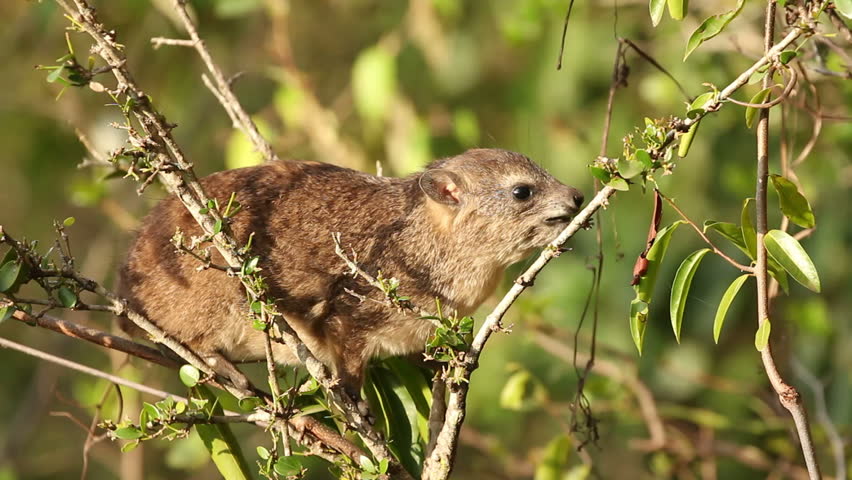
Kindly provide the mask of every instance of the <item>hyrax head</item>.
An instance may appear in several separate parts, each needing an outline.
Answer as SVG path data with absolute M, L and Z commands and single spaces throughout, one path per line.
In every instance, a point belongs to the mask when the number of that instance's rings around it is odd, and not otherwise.
M 577 189 L 564 185 L 528 158 L 517 153 L 495 149 L 474 149 L 459 155 L 434 162 L 420 176 L 419 185 L 428 198 L 429 207 L 448 234 L 469 239 L 470 248 L 484 249 L 495 256 L 496 260 L 504 264 L 517 262 L 536 248 L 545 246 L 569 223 L 583 202 L 583 196 Z

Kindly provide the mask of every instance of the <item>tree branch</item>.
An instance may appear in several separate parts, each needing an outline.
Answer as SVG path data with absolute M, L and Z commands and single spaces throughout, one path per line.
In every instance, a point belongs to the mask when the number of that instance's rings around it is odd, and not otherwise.
M 761 109 L 757 126 L 757 176 L 755 200 L 756 206 L 756 242 L 757 250 L 755 270 L 757 289 L 758 325 L 761 326 L 770 319 L 768 289 L 767 254 L 764 244 L 764 238 L 767 232 L 767 192 L 769 161 L 769 109 Z M 768 341 L 766 346 L 761 352 L 761 358 L 768 378 L 779 398 L 780 402 L 792 415 L 799 437 L 809 474 L 812 480 L 821 478 L 808 423 L 806 412 L 802 404 L 800 396 L 796 389 L 785 382 L 777 368 L 771 349 L 771 345 Z M 774 48 L 772 44 L 775 28 L 776 1 L 767 0 L 764 40 L 765 55 L 768 57 Z M 763 88 L 768 88 L 771 84 L 771 74 L 763 78 Z

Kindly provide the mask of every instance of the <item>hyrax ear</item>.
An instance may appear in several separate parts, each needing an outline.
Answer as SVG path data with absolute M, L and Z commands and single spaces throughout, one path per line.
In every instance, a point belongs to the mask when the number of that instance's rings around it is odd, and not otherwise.
M 448 170 L 439 169 L 425 170 L 419 178 L 419 186 L 424 193 L 433 200 L 439 203 L 454 206 L 459 205 L 462 201 L 464 193 L 464 185 L 460 177 L 455 173 Z

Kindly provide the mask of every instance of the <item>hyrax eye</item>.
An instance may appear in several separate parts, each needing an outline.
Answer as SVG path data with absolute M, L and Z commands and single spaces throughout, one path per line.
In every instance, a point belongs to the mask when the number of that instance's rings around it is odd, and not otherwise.
M 512 194 L 516 199 L 521 200 L 526 200 L 532 195 L 532 191 L 530 187 L 525 185 L 520 185 L 513 188 Z

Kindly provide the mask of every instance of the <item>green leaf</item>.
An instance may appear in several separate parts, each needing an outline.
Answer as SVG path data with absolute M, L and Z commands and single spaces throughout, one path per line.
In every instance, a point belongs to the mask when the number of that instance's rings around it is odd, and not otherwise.
M 641 357 L 644 338 L 644 335 L 647 324 L 647 319 L 649 311 L 649 304 L 637 298 L 635 298 L 631 303 L 630 320 L 629 324 L 632 338 L 637 349 Z
M 251 470 L 236 438 L 228 424 L 198 424 L 195 428 L 223 479 L 231 480 L 252 480 Z M 205 402 L 203 409 L 207 415 L 223 415 L 224 411 L 220 403 L 211 390 L 203 385 L 193 386 L 193 398 L 201 397 Z
M 650 14 L 652 20 L 652 24 L 655 28 L 658 25 L 662 18 L 665 8 L 666 0 L 650 0 L 649 4 L 649 8 Z
M 571 439 L 568 435 L 562 434 L 557 436 L 549 442 L 544 451 L 543 455 L 536 468 L 535 473 L 534 480 L 562 480 L 569 463 L 569 458 L 572 451 L 572 443 Z
M 214 235 L 220 233 L 222 230 L 223 225 L 223 221 L 220 219 L 216 221 L 214 225 L 213 232 Z
M 19 278 L 21 271 L 21 267 L 22 263 L 18 261 L 9 261 L 0 267 L 0 292 L 7 292 L 13 289 Z
M 756 233 L 751 213 L 750 204 L 755 199 L 749 198 L 744 201 L 741 216 L 741 226 L 743 241 L 746 246 L 750 258 L 756 259 L 757 255 L 757 246 Z
M 625 179 L 618 177 L 612 177 L 610 181 L 606 185 L 620 191 L 625 191 L 629 190 L 629 186 Z
M 734 280 L 724 293 L 720 302 L 715 316 L 713 328 L 714 341 L 718 344 L 720 333 L 728 310 L 733 300 L 743 285 L 750 275 L 745 274 Z
M 757 104 L 762 104 L 766 100 L 774 86 L 770 86 L 760 91 L 752 97 L 748 103 Z M 754 119 L 760 109 L 754 107 L 746 107 L 745 114 L 745 120 L 747 128 L 751 128 L 754 122 Z
M 705 233 L 709 230 L 713 230 L 729 241 L 744 253 L 749 256 L 751 255 L 743 239 L 742 230 L 738 225 L 732 223 L 726 222 L 706 221 L 703 229 Z
M 688 131 L 680 137 L 680 142 L 678 148 L 678 155 L 681 159 L 687 156 L 690 148 L 698 129 L 701 122 L 699 121 L 692 125 L 691 125 Z
M 605 184 L 610 181 L 611 175 L 608 171 L 600 167 L 590 165 L 589 168 L 591 174 L 600 181 Z
M 116 438 L 124 440 L 136 440 L 141 438 L 145 435 L 140 429 L 134 426 L 129 426 L 125 427 L 116 429 L 113 433 Z
M 653 245 L 649 250 L 646 256 L 648 263 L 648 267 L 644 276 L 640 278 L 639 283 L 634 286 L 638 299 L 650 304 L 654 285 L 656 280 L 659 267 L 664 257 L 673 232 L 684 221 L 677 221 L 672 224 L 660 230 Z
M 179 376 L 182 383 L 188 387 L 194 387 L 198 384 L 200 377 L 200 371 L 195 367 L 188 364 L 184 364 L 179 370 Z
M 639 149 L 635 151 L 635 155 L 636 159 L 640 161 L 645 168 L 649 168 L 653 167 L 653 160 L 648 151 L 643 149 Z
M 782 213 L 794 223 L 799 226 L 805 228 L 813 228 L 815 225 L 815 217 L 807 199 L 801 194 L 796 186 L 789 180 L 782 176 L 772 174 L 770 177 L 771 182 L 779 196 L 779 202 Z
M 617 163 L 618 170 L 620 175 L 625 179 L 633 177 L 641 173 L 644 169 L 644 165 L 640 161 L 636 160 L 623 159 L 619 159 Z
M 126 453 L 131 451 L 138 447 L 140 443 L 138 440 L 127 443 L 121 447 L 120 451 L 123 453 Z
M 725 13 L 712 16 L 708 18 L 693 32 L 688 41 L 683 60 L 685 61 L 688 56 L 700 45 L 704 42 L 718 35 L 742 10 L 745 0 L 738 0 L 737 6 L 732 10 Z
M 58 66 L 60 67 L 54 69 L 48 74 L 47 78 L 47 82 L 49 83 L 53 83 L 60 79 L 62 73 L 64 69 L 64 66 Z
M 61 304 L 66 308 L 72 308 L 76 306 L 78 302 L 77 296 L 71 289 L 66 286 L 62 286 L 57 290 L 57 295 L 59 299 Z
M 404 468 L 415 477 L 419 478 L 420 462 L 415 457 L 411 447 L 414 443 L 414 435 L 418 431 L 417 410 L 407 392 L 390 370 L 379 367 L 373 367 L 368 374 L 368 385 L 364 387 L 365 391 L 373 391 L 372 396 L 368 395 L 372 412 L 381 412 L 377 416 L 377 426 L 383 425 L 386 434 L 391 452 L 397 457 Z
M 763 351 L 767 347 L 771 330 L 771 324 L 769 318 L 765 318 L 759 327 L 755 335 L 755 342 L 754 340 L 755 348 L 759 351 Z
M 359 114 L 369 122 L 375 122 L 387 118 L 397 92 L 397 84 L 396 59 L 390 50 L 380 45 L 363 50 L 355 61 L 352 70 L 352 91 L 355 107 Z
M 5 307 L 0 308 L 0 324 L 1 324 L 13 315 L 14 311 L 16 310 L 14 305 L 10 305 Z
M 673 329 L 677 342 L 680 343 L 680 337 L 683 314 L 692 280 L 702 259 L 710 250 L 708 247 L 694 252 L 686 257 L 678 269 L 673 282 L 670 299 L 670 313 Z
M 293 456 L 285 456 L 278 459 L 274 465 L 274 471 L 280 475 L 285 476 L 289 476 L 298 475 L 302 469 L 301 459 Z
M 820 281 L 816 269 L 807 253 L 798 241 L 786 232 L 779 230 L 771 230 L 764 238 L 764 243 L 770 256 L 776 261 L 798 282 L 807 288 L 815 292 L 820 292 Z
M 76 220 L 75 217 L 71 216 L 72 217 L 68 217 L 63 221 L 63 225 L 67 227 L 73 226 Z
M 842 15 L 847 18 L 852 20 L 852 0 L 834 0 L 835 10 Z
M 679 21 L 683 19 L 685 12 L 687 8 L 688 0 L 667 0 L 668 10 L 671 17 L 675 20 Z
M 781 52 L 779 55 L 779 59 L 782 64 L 787 65 L 791 60 L 797 56 L 797 52 L 793 50 L 788 50 Z
M 259 457 L 263 460 L 267 460 L 270 456 L 269 450 L 262 446 L 256 446 L 256 451 Z

